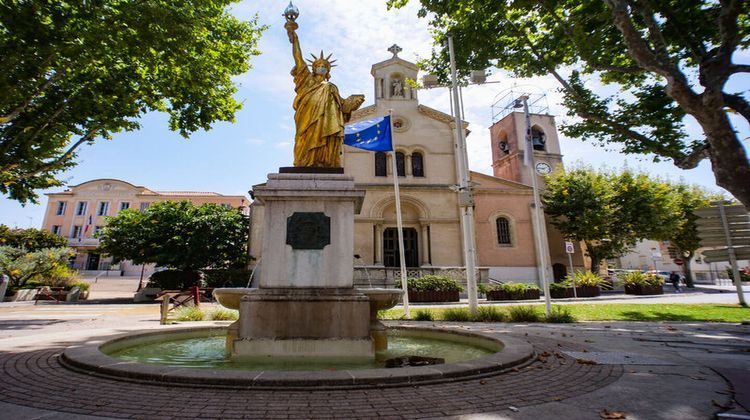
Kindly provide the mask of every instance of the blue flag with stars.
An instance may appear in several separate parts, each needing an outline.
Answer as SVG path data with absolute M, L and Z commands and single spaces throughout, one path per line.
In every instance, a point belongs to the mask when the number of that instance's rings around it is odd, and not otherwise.
M 344 144 L 361 149 L 372 151 L 393 151 L 390 116 L 388 116 L 373 118 L 350 124 L 345 126 L 345 131 Z

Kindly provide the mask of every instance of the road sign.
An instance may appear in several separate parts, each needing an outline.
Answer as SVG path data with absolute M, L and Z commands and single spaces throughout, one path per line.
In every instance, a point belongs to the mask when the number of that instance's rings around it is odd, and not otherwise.
M 574 252 L 574 245 L 572 242 L 566 241 L 565 244 L 565 249 L 566 253 L 571 254 L 575 253 Z
M 678 258 L 677 258 L 673 260 L 674 264 L 680 266 L 684 264 L 684 261 L 682 259 Z
M 704 261 L 711 263 L 712 262 L 716 262 L 729 261 L 730 259 L 729 255 L 728 248 L 722 248 L 724 249 L 707 250 L 703 251 Z M 750 259 L 750 247 L 734 247 L 736 260 L 741 260 Z
M 655 252 L 652 252 L 652 258 L 655 259 L 661 259 L 662 257 L 662 256 L 661 252 L 657 251 L 653 251 Z

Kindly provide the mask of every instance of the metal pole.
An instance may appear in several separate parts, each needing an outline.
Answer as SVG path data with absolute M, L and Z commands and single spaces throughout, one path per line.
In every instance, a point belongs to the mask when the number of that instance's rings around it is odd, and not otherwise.
M 577 293 L 575 281 L 574 276 L 574 272 L 572 259 L 572 255 L 569 253 L 567 253 L 569 262 L 570 270 L 570 276 L 573 286 L 574 299 L 575 298 L 577 298 Z
M 395 151 L 391 151 L 392 159 L 392 169 L 394 180 L 394 186 L 396 210 L 399 253 L 401 277 L 401 283 L 403 294 L 403 302 L 405 318 L 410 319 L 410 313 L 408 295 L 408 287 L 406 267 L 404 247 L 400 195 L 398 180 L 398 175 L 396 161 L 396 155 Z
M 534 206 L 533 212 L 536 221 L 537 229 L 535 229 L 535 236 L 539 259 L 539 272 L 541 277 L 545 300 L 545 309 L 547 316 L 551 315 L 551 301 L 546 269 L 546 254 L 543 248 L 543 244 L 541 234 L 542 226 L 544 222 L 543 217 L 540 216 L 541 205 L 536 178 L 535 162 L 531 137 L 531 127 L 529 109 L 527 100 L 528 96 L 522 96 L 526 125 L 525 152 L 527 156 L 525 160 L 529 163 L 531 173 L 531 177 Z M 575 286 L 574 284 L 574 296 L 576 295 Z
M 731 266 L 732 266 L 733 278 L 738 296 L 740 306 L 748 306 L 744 298 L 740 273 L 739 273 L 735 251 L 732 244 L 732 241 L 727 219 L 723 203 L 719 200 L 718 205 L 719 211 L 728 249 L 728 254 Z
M 459 174 L 459 195 L 458 199 L 462 215 L 463 250 L 466 271 L 467 289 L 469 309 L 472 314 L 476 314 L 478 307 L 476 272 L 476 256 L 473 231 L 474 227 L 473 201 L 467 163 L 467 156 L 466 141 L 462 124 L 462 119 L 456 67 L 452 36 L 448 35 L 448 43 L 451 71 L 451 84 L 455 124 L 455 131 L 457 147 L 457 155 Z

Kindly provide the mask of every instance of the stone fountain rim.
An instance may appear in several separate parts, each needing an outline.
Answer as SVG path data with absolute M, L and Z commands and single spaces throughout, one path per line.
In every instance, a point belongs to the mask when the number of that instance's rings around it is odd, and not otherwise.
M 221 370 L 205 368 L 186 368 L 162 365 L 153 365 L 114 358 L 102 352 L 101 347 L 126 340 L 174 334 L 220 332 L 227 329 L 227 323 L 208 326 L 179 326 L 156 330 L 143 330 L 92 339 L 82 344 L 67 347 L 60 357 L 61 365 L 72 370 L 108 378 L 132 382 L 178 386 L 241 389 L 349 389 L 394 387 L 460 381 L 496 375 L 529 363 L 535 358 L 534 349 L 528 342 L 496 332 L 472 332 L 449 326 L 397 326 L 388 328 L 409 331 L 423 331 L 457 335 L 492 340 L 502 346 L 502 351 L 467 361 L 438 365 L 389 369 L 384 368 L 330 371 L 259 371 Z

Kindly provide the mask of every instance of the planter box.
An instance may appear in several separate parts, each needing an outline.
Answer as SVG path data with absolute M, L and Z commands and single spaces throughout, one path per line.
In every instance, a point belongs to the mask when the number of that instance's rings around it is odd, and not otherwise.
M 512 300 L 531 300 L 533 299 L 538 300 L 540 297 L 540 290 L 529 290 L 525 291 L 523 295 L 514 297 L 506 291 L 502 290 L 494 290 L 487 292 L 487 300 L 491 301 Z
M 412 302 L 459 302 L 460 300 L 459 291 L 414 291 L 410 290 L 408 293 L 409 301 Z
M 595 297 L 600 295 L 602 290 L 597 286 L 580 286 L 576 288 L 576 293 L 577 297 Z M 550 294 L 551 298 L 559 299 L 568 298 L 572 298 L 576 296 L 574 296 L 573 287 L 561 290 L 550 290 Z
M 625 293 L 635 295 L 659 295 L 664 293 L 663 286 L 645 285 L 625 285 Z

